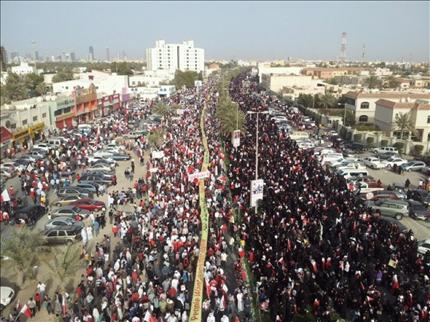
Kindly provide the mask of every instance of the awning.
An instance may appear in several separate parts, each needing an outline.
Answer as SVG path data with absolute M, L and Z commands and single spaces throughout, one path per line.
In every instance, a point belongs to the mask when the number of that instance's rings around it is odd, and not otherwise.
M 1 139 L 1 143 L 3 143 L 10 140 L 12 137 L 12 135 L 10 131 L 6 128 L 2 126 L 0 130 L 1 132 L 0 131 Z

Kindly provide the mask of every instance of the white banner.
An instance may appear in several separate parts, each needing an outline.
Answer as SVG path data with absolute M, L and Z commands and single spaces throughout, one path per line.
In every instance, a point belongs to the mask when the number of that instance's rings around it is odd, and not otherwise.
M 204 171 L 202 172 L 198 172 L 191 174 L 188 175 L 189 182 L 190 181 L 192 181 L 197 178 L 198 179 L 204 179 L 209 177 L 210 176 L 210 172 L 208 171 Z
M 234 148 L 236 148 L 240 146 L 240 134 L 241 134 L 240 130 L 234 130 L 232 133 L 232 146 L 233 144 Z
M 33 166 L 30 164 L 29 163 L 26 169 L 27 171 L 31 172 L 33 170 Z
M 7 190 L 5 189 L 2 193 L 1 195 L 3 202 L 6 202 L 11 200 L 9 194 Z
M 160 159 L 164 157 L 164 152 L 162 151 L 153 151 L 152 154 L 152 158 L 155 159 Z
M 252 180 L 251 183 L 251 196 L 250 201 L 251 207 L 256 207 L 257 205 L 257 201 L 263 199 L 264 181 L 263 179 L 260 179 L 256 180 Z

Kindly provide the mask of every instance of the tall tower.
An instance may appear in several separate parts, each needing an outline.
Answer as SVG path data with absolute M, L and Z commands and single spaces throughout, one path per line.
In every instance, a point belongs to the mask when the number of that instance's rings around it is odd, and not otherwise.
M 341 37 L 341 42 L 340 55 L 339 59 L 341 64 L 345 63 L 346 59 L 346 52 L 347 38 L 347 34 L 346 32 L 342 32 Z
M 88 57 L 89 61 L 94 61 L 95 57 L 94 54 L 94 50 L 93 46 L 90 46 L 89 49 L 89 55 Z
M 362 55 L 361 60 L 362 58 L 362 63 L 366 62 L 365 61 L 366 49 L 365 44 L 363 44 L 362 51 Z

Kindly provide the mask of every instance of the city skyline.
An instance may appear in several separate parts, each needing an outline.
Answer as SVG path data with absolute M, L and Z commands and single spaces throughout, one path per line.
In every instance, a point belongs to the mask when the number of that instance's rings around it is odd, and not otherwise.
M 36 52 L 31 42 L 36 41 L 38 54 L 43 57 L 57 56 L 63 52 L 75 52 L 78 58 L 87 58 L 89 46 L 93 46 L 96 60 L 106 59 L 105 49 L 110 47 L 112 59 L 126 51 L 129 60 L 145 60 L 145 49 L 153 46 L 156 40 L 162 39 L 170 43 L 180 43 L 186 40 L 194 40 L 196 46 L 205 49 L 208 59 L 282 59 L 293 58 L 331 60 L 339 60 L 342 32 L 347 32 L 346 60 L 361 60 L 362 48 L 366 46 L 366 60 L 415 61 L 429 61 L 429 2 L 315 2 L 309 3 L 287 2 L 145 2 L 80 2 L 79 6 L 72 2 L 19 2 L 1 1 L 2 44 L 9 53 L 18 52 L 22 55 Z M 92 24 L 78 24 L 76 18 L 77 14 L 85 21 L 92 21 Z M 57 16 L 55 25 L 47 17 Z M 127 18 L 116 16 L 121 12 L 126 13 Z M 224 17 L 220 21 L 219 13 Z

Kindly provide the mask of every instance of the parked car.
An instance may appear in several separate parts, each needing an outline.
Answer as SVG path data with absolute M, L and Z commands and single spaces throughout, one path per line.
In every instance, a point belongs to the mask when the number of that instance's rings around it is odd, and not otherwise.
M 397 152 L 385 152 L 387 153 L 379 154 L 378 153 L 378 158 L 380 158 L 382 160 L 388 160 L 396 157 L 399 158 L 399 156 Z
M 39 143 L 35 145 L 34 144 L 33 149 L 37 149 L 44 150 L 47 152 L 52 148 L 49 144 L 45 143 Z
M 428 240 L 423 240 L 418 242 L 418 252 L 423 255 L 424 255 L 428 252 L 430 252 L 430 239 L 426 239 Z
M 21 219 L 25 221 L 25 223 L 31 226 L 35 224 L 45 213 L 46 211 L 45 207 L 43 207 L 39 205 L 29 205 L 17 209 L 13 218 L 16 223 Z
M 404 216 L 408 216 L 409 212 L 408 207 L 408 202 L 403 200 L 380 199 L 382 200 L 371 201 L 373 200 L 366 201 L 366 206 L 370 208 L 373 213 L 379 212 L 383 216 L 392 217 L 400 221 Z
M 98 171 L 103 171 L 111 173 L 114 171 L 111 166 L 102 164 L 96 164 L 86 169 L 87 172 Z
M 112 158 L 113 154 L 114 153 L 103 151 L 96 151 L 93 155 L 93 157 L 108 158 Z
M 116 153 L 112 155 L 111 158 L 116 161 L 123 161 L 130 160 L 131 158 L 130 154 L 124 153 Z
M 370 200 L 389 199 L 397 200 L 404 199 L 404 194 L 403 196 L 400 192 L 392 190 L 379 190 L 381 191 L 377 191 L 373 192 L 373 198 Z
M 80 182 L 76 184 L 76 188 L 77 187 L 83 188 L 94 193 L 98 192 L 97 191 L 97 186 L 98 188 L 100 193 L 104 191 L 105 189 L 105 187 L 96 183 L 86 183 Z
M 426 165 L 423 161 L 410 161 L 400 166 L 400 168 L 404 171 L 420 171 L 427 166 Z
M 43 236 L 45 243 L 50 244 L 71 244 L 82 239 L 81 232 L 82 228 L 75 226 L 66 227 L 59 229 L 56 228 L 44 231 Z
M 93 193 L 85 189 L 77 187 L 69 186 L 70 187 L 60 188 L 57 192 L 57 196 L 62 197 L 64 197 L 68 195 L 78 195 L 82 197 L 92 198 Z
M 51 216 L 52 218 L 61 217 L 67 217 L 75 219 L 79 218 L 81 220 L 86 218 L 90 215 L 90 211 L 73 206 L 65 206 L 60 208 L 59 208 L 52 212 L 51 211 Z
M 6 286 L 1 285 L 3 286 L 0 286 L 0 311 L 2 311 L 5 307 L 11 303 L 15 295 L 15 291 L 10 287 Z
M 409 206 L 409 216 L 414 219 L 424 220 L 425 221 L 430 220 L 430 213 L 426 206 L 422 204 L 423 203 L 413 200 L 408 200 Z
M 430 167 L 428 166 L 427 166 L 422 169 L 421 170 L 422 173 L 426 175 L 430 175 Z
M 408 163 L 408 161 L 397 156 L 398 157 L 390 157 L 390 158 L 386 160 L 387 167 L 390 168 L 396 165 L 397 167 L 402 165 Z
M 68 217 L 57 217 L 48 221 L 45 225 L 45 230 L 56 229 L 61 229 L 65 227 L 75 226 L 77 227 L 81 227 L 81 228 L 85 225 L 80 221 L 76 221 L 75 219 Z
M 379 158 L 373 157 L 366 157 L 364 158 L 363 159 L 363 163 L 368 167 L 374 169 L 380 169 L 388 167 L 386 161 L 380 160 Z
M 94 156 L 89 156 L 88 159 L 89 164 L 92 165 L 101 163 L 108 164 L 112 167 L 115 167 L 117 164 L 117 162 L 110 157 L 106 157 L 98 156 L 92 155 Z
M 375 148 L 373 151 L 374 153 L 378 155 L 388 153 L 388 152 L 393 153 L 397 153 L 398 155 L 398 151 L 397 148 L 393 147 L 392 147 L 386 146 L 388 147 Z
M 73 203 L 78 200 L 82 199 L 83 198 L 79 195 L 75 195 L 77 194 L 73 195 L 66 195 L 60 199 L 54 204 L 59 207 L 69 205 Z
M 101 210 L 105 208 L 105 206 L 104 202 L 97 200 L 87 198 L 83 198 L 74 202 L 71 204 L 72 206 L 91 211 L 97 211 Z
M 409 189 L 407 193 L 407 198 L 413 200 L 420 202 L 427 206 L 430 206 L 430 194 L 427 190 L 421 189 Z

